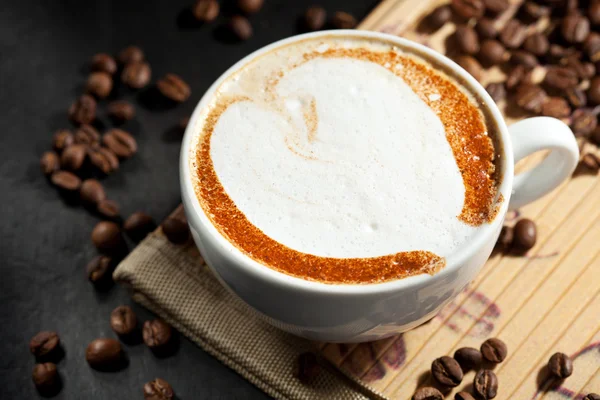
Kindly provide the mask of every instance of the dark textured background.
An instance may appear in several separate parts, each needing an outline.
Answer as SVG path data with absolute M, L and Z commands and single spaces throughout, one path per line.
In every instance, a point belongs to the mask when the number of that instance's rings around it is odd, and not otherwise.
M 80 92 L 87 73 L 86 64 L 93 54 L 100 51 L 115 53 L 126 45 L 135 44 L 143 48 L 152 67 L 153 80 L 168 72 L 176 72 L 190 83 L 193 92 L 190 100 L 178 107 L 153 109 L 140 103 L 143 93 L 130 92 L 120 87 L 118 93 L 136 104 L 137 118 L 125 126 L 138 140 L 139 154 L 123 164 L 118 172 L 103 181 L 109 197 L 120 203 L 123 216 L 142 209 L 160 222 L 179 202 L 177 162 L 181 135 L 173 126 L 190 113 L 206 88 L 227 68 L 243 56 L 273 41 L 298 33 L 297 20 L 314 0 L 268 0 L 260 13 L 251 17 L 255 32 L 254 38 L 244 43 L 234 44 L 221 42 L 218 28 L 224 21 L 223 15 L 213 24 L 206 26 L 190 24 L 189 1 L 73 1 L 6 0 L 0 7 L 0 266 L 0 399 L 33 399 L 38 397 L 30 378 L 34 360 L 28 349 L 28 341 L 38 330 L 56 330 L 61 336 L 65 355 L 58 365 L 64 386 L 57 399 L 142 399 L 141 388 L 145 382 L 160 376 L 171 383 L 180 399 L 265 398 L 264 394 L 182 336 L 175 355 L 164 358 L 155 357 L 144 345 L 125 345 L 129 367 L 118 373 L 96 372 L 88 367 L 84 355 L 87 344 L 96 337 L 115 337 L 109 326 L 109 312 L 118 304 L 132 304 L 124 288 L 114 287 L 106 293 L 96 292 L 85 277 L 84 266 L 96 253 L 88 238 L 97 219 L 80 207 L 68 206 L 40 173 L 39 157 L 50 145 L 52 133 L 59 128 L 69 126 L 65 110 Z M 345 10 L 362 19 L 375 4 L 376 0 L 321 0 L 328 11 Z M 140 320 L 151 318 L 150 313 L 134 304 Z M 101 121 L 107 122 L 100 110 Z

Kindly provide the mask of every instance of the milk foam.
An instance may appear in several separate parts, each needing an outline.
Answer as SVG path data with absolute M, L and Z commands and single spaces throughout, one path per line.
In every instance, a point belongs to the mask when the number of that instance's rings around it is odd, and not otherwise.
M 268 66 L 295 62 L 294 55 L 274 52 L 265 56 L 221 86 L 219 96 L 245 96 L 244 100 L 234 102 L 221 114 L 212 132 L 210 153 L 216 173 L 227 194 L 248 220 L 266 235 L 291 249 L 318 256 L 342 258 L 376 257 L 406 251 L 427 250 L 445 258 L 477 230 L 458 219 L 465 199 L 465 187 L 441 121 L 429 106 L 400 78 L 379 64 L 352 58 L 314 58 L 284 72 L 282 77 Z M 443 101 L 443 96 L 434 93 L 427 98 L 432 101 Z

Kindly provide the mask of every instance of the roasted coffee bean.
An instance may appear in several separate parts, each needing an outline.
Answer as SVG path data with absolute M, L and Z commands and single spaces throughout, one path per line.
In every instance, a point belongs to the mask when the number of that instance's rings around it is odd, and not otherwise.
M 123 130 L 114 128 L 105 133 L 102 139 L 103 144 L 118 157 L 124 159 L 129 158 L 137 152 L 137 144 L 134 138 L 130 134 Z
M 580 80 L 585 80 L 594 77 L 595 73 L 595 66 L 590 63 L 584 63 L 579 60 L 576 56 L 572 55 L 571 56 L 565 57 L 559 61 L 560 65 L 572 70 L 573 70 Z
M 498 102 L 505 99 L 506 95 L 506 90 L 503 83 L 499 82 L 495 82 L 493 83 L 489 83 L 486 87 L 485 89 L 495 102 Z
M 130 306 L 122 305 L 117 307 L 111 312 L 110 319 L 110 325 L 114 332 L 120 335 L 128 335 L 132 333 L 135 329 L 137 325 L 137 318 L 133 310 Z
M 191 90 L 187 83 L 177 75 L 169 73 L 162 78 L 157 82 L 157 87 L 160 92 L 166 97 L 171 100 L 177 102 L 183 102 L 188 99 L 191 93 Z
M 538 65 L 538 61 L 536 57 L 532 54 L 526 51 L 522 50 L 514 50 L 511 55 L 510 60 L 511 63 L 517 65 L 523 65 L 526 69 L 530 70 L 534 68 Z
M 490 338 L 483 342 L 480 349 L 482 356 L 487 360 L 494 363 L 498 363 L 503 362 L 507 355 L 507 347 L 504 342 L 497 338 Z M 522 226 L 517 226 L 519 223 L 516 224 L 514 230 L 514 238 L 513 240 L 515 245 L 520 245 L 519 241 L 522 239 L 518 236 L 526 235 L 531 232 L 526 231 L 522 232 L 523 228 Z M 525 221 L 531 221 L 523 218 L 520 222 Z M 534 237 L 534 244 L 535 242 L 535 235 Z
M 584 154 L 580 161 L 580 163 L 588 169 L 597 172 L 600 168 L 600 158 L 594 154 L 592 153 L 586 153 L 588 154 Z
M 498 386 L 498 381 L 494 371 L 488 370 L 483 369 L 478 371 L 474 379 L 474 384 L 473 384 L 475 391 L 482 399 L 486 400 L 495 398 L 497 394 Z
M 432 31 L 436 31 L 442 27 L 445 24 L 450 21 L 452 15 L 452 11 L 450 7 L 446 4 L 436 7 L 430 14 L 425 17 L 424 22 L 427 27 Z
M 119 214 L 120 210 L 118 204 L 112 200 L 107 199 L 100 202 L 97 207 L 97 212 L 103 217 L 110 220 L 119 220 Z
M 472 395 L 467 392 L 461 391 L 463 392 L 456 393 L 454 399 L 457 400 L 475 400 L 475 399 Z
M 483 70 L 482 67 L 476 59 L 470 56 L 464 55 L 457 57 L 455 61 L 478 81 L 482 78 L 482 74 Z
M 111 56 L 105 53 L 101 53 L 94 55 L 91 61 L 91 70 L 97 72 L 104 72 L 113 75 L 117 70 L 117 65 L 115 59 Z
M 532 22 L 544 17 L 550 15 L 550 8 L 532 1 L 528 1 L 523 4 L 520 10 L 522 15 L 528 20 Z
M 572 13 L 579 12 L 578 7 L 579 9 L 579 4 L 580 0 L 565 0 L 563 1 L 561 0 L 559 5 L 562 5 L 567 15 Z
M 113 263 L 111 258 L 103 255 L 99 255 L 90 261 L 86 266 L 86 273 L 88 278 L 92 283 L 97 284 L 110 280 L 113 267 Z
M 590 5 L 587 10 L 587 16 L 592 25 L 599 25 L 600 23 L 600 2 L 596 1 L 593 1 Z
M 463 53 L 470 54 L 475 54 L 479 51 L 480 47 L 479 40 L 477 34 L 474 29 L 466 25 L 457 26 L 453 36 L 455 42 L 457 46 Z
M 215 0 L 197 0 L 192 7 L 192 13 L 196 19 L 202 22 L 211 22 L 215 20 L 219 15 L 220 9 L 219 3 Z
M 600 76 L 598 76 L 593 78 L 590 82 L 589 87 L 587 91 L 587 98 L 590 102 L 590 103 L 595 105 L 600 104 Z
M 59 157 L 56 153 L 51 151 L 46 151 L 42 156 L 40 160 L 40 166 L 42 171 L 46 176 L 50 175 L 59 169 L 60 165 Z
M 507 79 L 505 83 L 507 90 L 511 90 L 515 88 L 523 81 L 526 74 L 526 68 L 522 65 L 517 65 L 511 69 L 507 76 Z
M 130 87 L 135 89 L 139 89 L 145 86 L 150 82 L 151 76 L 151 69 L 148 63 L 142 62 L 133 62 L 126 65 L 121 75 L 121 79 L 123 83 Z
M 121 344 L 117 340 L 110 338 L 100 338 L 94 340 L 87 346 L 86 353 L 86 360 L 91 367 L 97 369 L 105 369 L 117 366 L 122 359 L 122 353 Z
M 142 331 L 144 343 L 151 348 L 158 348 L 166 345 L 170 341 L 172 334 L 172 330 L 171 326 L 164 321 L 160 319 L 153 320 L 144 322 Z
M 497 248 L 503 251 L 507 251 L 511 249 L 514 238 L 514 228 L 507 226 L 503 226 L 501 230 L 500 234 L 496 243 Z
M 259 11 L 262 7 L 264 3 L 264 0 L 237 0 L 237 5 L 239 9 L 243 12 L 247 14 L 253 14 Z
M 356 18 L 347 12 L 338 11 L 333 14 L 331 21 L 332 26 L 337 29 L 352 29 L 357 26 L 357 22 Z
M 125 231 L 130 238 L 135 241 L 140 241 L 146 237 L 149 233 L 156 229 L 156 224 L 152 218 L 148 215 L 142 212 L 136 212 L 129 216 L 125 221 L 123 227 Z
M 529 250 L 535 245 L 537 238 L 537 229 L 535 223 L 531 220 L 526 218 L 522 218 L 514 225 L 514 231 L 513 248 L 521 252 Z M 482 346 L 482 352 L 485 358 L 493 362 L 501 362 L 506 356 L 507 352 L 506 345 L 498 339 L 488 339 Z M 486 353 L 484 353 L 484 344 L 485 348 Z
M 584 51 L 592 62 L 596 62 L 600 61 L 600 34 L 595 32 L 591 32 L 585 40 L 583 44 L 583 49 Z
M 451 5 L 453 10 L 456 15 L 465 19 L 478 18 L 482 17 L 484 13 L 485 9 L 485 5 L 482 0 L 452 0 Z
M 98 180 L 94 179 L 88 179 L 83 181 L 80 189 L 80 196 L 82 201 L 86 204 L 92 206 L 97 206 L 97 204 L 106 198 L 106 194 L 102 185 Z
M 32 378 L 35 385 L 39 390 L 46 390 L 54 387 L 57 383 L 58 374 L 56 365 L 50 361 L 45 363 L 40 363 L 35 365 L 32 374 Z
M 558 97 L 550 97 L 542 107 L 542 115 L 561 119 L 562 118 L 567 118 L 571 113 L 571 109 L 568 103 L 565 99 Z
M 486 65 L 495 65 L 500 64 L 505 61 L 506 55 L 506 50 L 504 46 L 498 41 L 493 39 L 489 39 L 482 42 L 481 47 L 479 54 L 480 61 Z
M 55 171 L 51 176 L 51 181 L 53 185 L 66 192 L 73 192 L 78 191 L 81 185 L 81 179 L 72 173 L 67 171 Z
M 78 171 L 82 166 L 85 160 L 87 152 L 86 146 L 82 144 L 74 144 L 63 151 L 61 155 L 61 168 L 73 171 Z
M 464 347 L 457 350 L 454 354 L 454 359 L 458 362 L 461 367 L 463 371 L 473 370 L 477 370 L 481 366 L 482 360 L 482 355 L 480 351 L 474 348 L 468 347 Z
M 490 13 L 490 14 L 495 15 L 502 13 L 508 9 L 509 8 L 509 4 L 508 0 L 484 0 L 485 10 Z
M 463 378 L 463 372 L 461 367 L 455 359 L 447 356 L 443 356 L 433 361 L 431 368 L 431 372 L 436 381 L 445 386 L 454 387 L 459 385 Z
M 527 35 L 527 31 L 526 27 L 516 20 L 510 19 L 506 24 L 500 33 L 500 39 L 504 45 L 508 48 L 514 49 L 518 48 L 522 45 L 525 40 Z
M 537 85 L 531 84 L 521 84 L 517 89 L 515 96 L 515 99 L 518 106 L 527 111 L 535 113 L 540 113 L 543 105 L 547 99 L 547 95 L 543 89 Z
M 109 73 L 103 72 L 94 72 L 89 75 L 85 87 L 85 91 L 101 99 L 105 98 L 109 95 L 111 91 L 113 86 L 113 82 L 112 77 Z
M 590 32 L 590 27 L 588 19 L 576 13 L 568 15 L 562 20 L 561 28 L 561 32 L 565 40 L 570 43 L 582 43 L 586 38 Z
M 569 356 L 563 353 L 557 352 L 551 356 L 548 362 L 548 368 L 553 376 L 559 379 L 564 379 L 572 375 L 573 370 L 573 366 L 572 361 Z
M 160 378 L 157 378 L 152 381 L 146 383 L 143 388 L 144 398 L 146 400 L 170 400 L 175 398 L 174 392 L 170 384 L 166 381 Z
M 412 400 L 443 400 L 444 398 L 443 394 L 437 389 L 433 387 L 421 387 L 416 391 L 412 397 Z
M 75 131 L 74 142 L 78 144 L 91 145 L 99 143 L 100 137 L 100 133 L 92 126 L 88 124 L 83 124 Z
M 100 252 L 108 254 L 114 254 L 122 251 L 125 244 L 119 227 L 116 223 L 109 221 L 100 221 L 94 228 L 91 235 L 92 242 Z
M 498 31 L 496 28 L 493 20 L 486 18 L 481 18 L 477 23 L 475 27 L 476 31 L 479 35 L 482 40 L 487 39 L 495 39 L 498 35 Z
M 88 156 L 92 165 L 94 166 L 103 173 L 107 175 L 119 168 L 119 161 L 116 155 L 110 150 L 104 147 L 88 147 Z
M 88 124 L 95 120 L 96 116 L 96 102 L 92 96 L 85 94 L 77 99 L 70 107 L 68 113 L 71 121 L 77 124 Z
M 570 125 L 576 136 L 581 136 L 586 137 L 592 133 L 596 128 L 598 126 L 597 115 L 593 110 L 589 109 L 582 108 L 574 111 L 571 117 L 571 125 Z
M 52 145 L 54 150 L 60 153 L 66 148 L 74 143 L 74 137 L 70 130 L 65 129 L 61 129 L 56 131 L 53 137 L 53 143 Z
M 133 63 L 138 63 L 143 62 L 145 57 L 143 52 L 140 47 L 134 46 L 129 46 L 120 51 L 118 56 L 118 60 L 125 65 Z
M 306 352 L 299 355 L 297 361 L 297 378 L 303 383 L 307 384 L 312 382 L 320 373 L 320 366 L 318 363 L 317 358 L 315 354 L 311 352 Z
M 564 90 L 577 86 L 579 80 L 576 72 L 570 69 L 565 67 L 560 67 L 554 66 L 548 68 L 547 72 L 544 79 L 544 84 L 550 87 L 555 89 Z
M 564 92 L 565 96 L 571 105 L 576 108 L 582 107 L 586 106 L 587 102 L 587 98 L 585 94 L 582 89 L 576 88 L 569 88 Z
M 112 102 L 108 104 L 107 108 L 107 112 L 110 118 L 114 121 L 119 123 L 127 121 L 133 119 L 135 115 L 135 109 L 133 105 L 126 101 L 118 100 Z
M 251 38 L 253 34 L 253 29 L 248 19 L 244 17 L 239 15 L 234 15 L 236 16 L 231 17 L 228 23 L 228 28 L 233 35 L 239 40 L 247 40 Z
M 322 29 L 326 22 L 326 18 L 327 16 L 326 11 L 323 7 L 317 6 L 312 6 L 306 10 L 304 17 L 304 24 L 305 28 L 309 31 L 316 31 Z
M 532 34 L 527 37 L 524 43 L 524 49 L 529 52 L 535 55 L 540 56 L 545 55 L 548 51 L 550 45 L 548 39 L 545 35 L 537 32 Z
M 59 347 L 60 343 L 60 339 L 57 333 L 52 331 L 42 331 L 38 333 L 30 340 L 29 345 L 30 352 L 36 357 L 43 357 L 49 354 L 54 351 Z
M 189 230 L 188 225 L 184 222 L 176 218 L 169 217 L 161 225 L 163 232 L 169 241 L 176 244 L 180 244 L 184 243 L 188 240 L 189 234 Z
M 562 60 L 567 57 L 574 56 L 579 56 L 579 52 L 573 47 L 564 47 L 555 43 L 551 43 L 548 50 L 547 59 L 549 63 L 558 63 Z
M 582 400 L 600 400 L 600 395 L 595 393 L 590 393 L 586 395 Z

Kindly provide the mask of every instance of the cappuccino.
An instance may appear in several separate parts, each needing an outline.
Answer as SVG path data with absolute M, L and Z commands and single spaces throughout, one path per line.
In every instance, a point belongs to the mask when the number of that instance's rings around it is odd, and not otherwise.
M 265 266 L 300 278 L 328 283 L 376 283 L 423 273 L 435 273 L 445 266 L 445 258 L 469 241 L 480 226 L 494 219 L 498 203 L 499 163 L 496 127 L 473 91 L 451 73 L 421 55 L 382 40 L 333 36 L 309 39 L 277 48 L 251 61 L 223 81 L 200 116 L 191 160 L 195 189 L 200 205 L 218 231 L 242 252 Z

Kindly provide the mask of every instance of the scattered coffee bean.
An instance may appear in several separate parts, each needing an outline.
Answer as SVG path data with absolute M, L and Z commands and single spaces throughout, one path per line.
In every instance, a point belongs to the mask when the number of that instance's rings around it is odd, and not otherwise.
M 433 387 L 421 387 L 416 391 L 412 397 L 412 400 L 443 400 L 444 398 L 443 394 L 437 389 Z
M 563 353 L 557 352 L 551 356 L 548 362 L 548 368 L 554 377 L 560 379 L 564 379 L 568 377 L 572 374 L 573 370 L 573 366 L 572 361 L 569 356 Z
M 558 97 L 550 97 L 542 107 L 542 115 L 557 118 L 559 119 L 566 118 L 571 114 L 571 109 L 568 103 L 565 99 Z
M 454 399 L 457 400 L 475 400 L 475 399 L 472 395 L 467 392 L 461 391 L 463 392 L 460 392 L 456 393 Z
M 355 17 L 348 13 L 340 11 L 338 11 L 333 14 L 331 21 L 332 26 L 337 29 L 354 29 L 357 25 L 357 21 Z
M 537 32 L 532 34 L 527 37 L 524 43 L 524 49 L 529 52 L 537 56 L 541 56 L 545 55 L 548 51 L 550 45 L 547 36 Z
M 167 98 L 173 101 L 178 102 L 183 102 L 188 99 L 191 93 L 191 90 L 187 83 L 177 75 L 171 73 L 167 73 L 162 79 L 158 80 L 157 85 L 158 90 Z
M 458 25 L 454 34 L 454 39 L 459 49 L 463 52 L 467 54 L 475 54 L 479 51 L 480 47 L 479 40 L 477 34 L 474 29 L 466 25 Z
M 52 146 L 54 150 L 60 153 L 66 148 L 74 143 L 74 136 L 69 130 L 65 129 L 60 129 L 54 134 L 53 138 L 53 142 Z
M 126 65 L 121 75 L 121 81 L 131 88 L 138 89 L 142 88 L 150 82 L 151 76 L 151 69 L 148 63 L 142 62 L 133 62 Z
M 433 361 L 431 368 L 431 372 L 436 381 L 445 386 L 454 387 L 459 385 L 463 378 L 463 372 L 461 367 L 455 359 L 447 356 L 443 356 Z
M 593 78 L 590 82 L 589 87 L 587 91 L 587 98 L 591 104 L 595 105 L 600 104 L 600 76 L 598 76 Z
M 102 185 L 98 180 L 94 179 L 88 179 L 83 181 L 80 189 L 80 196 L 82 200 L 85 204 L 96 206 L 99 203 L 106 198 L 106 194 Z
M 184 243 L 188 240 L 189 234 L 189 229 L 188 225 L 184 222 L 176 218 L 168 217 L 161 225 L 163 232 L 169 241 L 176 244 L 180 244 Z
M 97 256 L 88 263 L 86 267 L 86 273 L 88 278 L 91 282 L 95 284 L 99 284 L 104 282 L 110 280 L 113 267 L 112 259 L 108 257 L 103 255 Z
M 123 227 L 125 231 L 130 238 L 135 241 L 140 241 L 146 237 L 149 233 L 156 229 L 156 224 L 152 218 L 148 215 L 142 212 L 136 212 L 128 217 L 124 223 Z
M 174 392 L 170 384 L 166 381 L 160 378 L 157 378 L 152 381 L 146 383 L 143 387 L 144 399 L 149 400 L 170 400 L 175 398 Z
M 40 160 L 40 166 L 44 175 L 50 175 L 59 169 L 60 165 L 59 157 L 56 153 L 51 151 L 46 151 L 42 156 Z
M 464 19 L 479 18 L 483 16 L 485 10 L 485 6 L 482 0 L 452 0 L 451 5 L 453 10 L 456 15 Z
M 494 363 L 498 363 L 503 362 L 507 355 L 507 347 L 504 342 L 497 338 L 490 338 L 483 342 L 480 350 L 483 357 L 487 360 Z M 520 234 L 519 230 L 523 228 L 515 226 L 514 239 L 515 243 L 519 241 L 518 237 Z M 528 219 L 523 219 L 520 221 L 529 221 Z
M 117 70 L 117 65 L 115 59 L 111 56 L 105 53 L 100 53 L 93 56 L 91 63 L 91 70 L 95 72 L 104 72 L 113 75 Z
M 132 156 L 137 152 L 137 144 L 134 138 L 130 134 L 123 130 L 114 127 L 105 133 L 102 139 L 104 145 L 118 157 L 124 159 L 130 158 Z
M 507 226 L 503 226 L 501 230 L 500 234 L 496 243 L 497 247 L 503 251 L 507 251 L 511 249 L 514 237 L 514 228 Z
M 253 34 L 253 29 L 248 19 L 244 17 L 239 15 L 234 15 L 236 16 L 231 17 L 228 23 L 228 28 L 233 35 L 239 40 L 247 40 L 251 38 Z
M 426 27 L 432 31 L 436 31 L 442 27 L 445 24 L 450 21 L 452 15 L 452 11 L 450 7 L 446 4 L 437 7 L 429 14 L 425 17 L 424 22 Z
M 454 359 L 458 362 L 461 367 L 463 371 L 473 370 L 477 370 L 481 366 L 482 360 L 482 355 L 480 351 L 474 348 L 468 347 L 464 347 L 457 350 L 454 354 Z
M 464 55 L 457 57 L 455 61 L 478 81 L 482 78 L 482 73 L 483 71 L 482 67 L 476 59 L 470 56 Z
M 183 118 L 179 121 L 178 126 L 180 130 L 185 131 L 189 123 L 190 119 L 189 117 L 184 117 L 186 118 Z
M 509 8 L 509 4 L 508 0 L 484 0 L 485 10 L 490 13 L 490 14 L 495 15 L 502 13 L 508 9 Z
M 99 143 L 100 137 L 100 133 L 92 126 L 88 124 L 83 124 L 75 131 L 74 140 L 75 143 L 78 144 L 91 145 Z
M 117 340 L 110 338 L 99 338 L 91 342 L 86 349 L 86 360 L 91 367 L 95 369 L 108 369 L 116 367 L 122 359 L 122 353 L 121 344 Z
M 318 363 L 317 358 L 315 354 L 311 352 L 306 352 L 299 355 L 297 361 L 297 376 L 300 381 L 305 384 L 311 383 L 320 373 L 320 366 Z
M 522 65 L 517 65 L 511 69 L 507 76 L 507 81 L 506 79 L 505 85 L 508 90 L 511 90 L 517 87 L 524 79 L 526 74 L 526 68 Z
M 135 329 L 137 325 L 137 319 L 135 314 L 133 310 L 130 306 L 123 305 L 117 307 L 111 312 L 110 319 L 110 325 L 114 332 L 120 335 L 128 335 L 132 333 Z
M 97 210 L 100 215 L 110 220 L 116 220 L 119 218 L 119 214 L 120 210 L 118 204 L 112 200 L 107 199 L 98 203 Z
M 73 192 L 78 191 L 81 185 L 81 179 L 72 173 L 67 171 L 55 171 L 51 176 L 51 181 L 53 185 L 66 192 Z
M 596 62 L 600 61 L 600 34 L 595 32 L 591 32 L 585 40 L 583 44 L 583 49 L 589 58 L 592 62 Z
M 49 354 L 54 351 L 59 347 L 60 343 L 60 339 L 57 333 L 52 331 L 42 331 L 38 333 L 30 340 L 29 345 L 30 352 L 36 357 L 43 357 Z
M 215 0 L 197 0 L 192 8 L 192 12 L 195 18 L 200 21 L 208 23 L 214 21 L 218 17 L 220 10 L 219 3 Z
M 537 238 L 537 229 L 535 223 L 531 220 L 526 218 L 522 218 L 514 225 L 514 231 L 513 248 L 514 248 L 520 251 L 526 251 L 530 249 L 535 245 Z M 506 355 L 506 347 L 503 342 L 499 341 L 498 339 L 494 339 L 494 343 L 489 343 L 486 348 L 490 356 L 489 361 L 496 362 L 501 362 L 504 358 Z M 483 343 L 485 344 L 493 339 L 491 339 Z M 500 359 L 500 361 L 494 361 L 494 359 Z M 497 353 L 497 357 L 492 354 Z M 482 346 L 482 354 L 483 352 L 483 344 Z
M 143 62 L 145 57 L 143 52 L 140 47 L 134 46 L 129 46 L 120 51 L 118 56 L 118 60 L 125 65 L 133 63 L 138 63 Z
M 35 365 L 32 373 L 32 378 L 35 385 L 37 389 L 43 391 L 52 388 L 56 385 L 58 376 L 57 368 L 55 364 L 51 362 L 44 363 L 40 363 Z
M 533 22 L 539 19 L 550 15 L 550 8 L 532 1 L 528 1 L 523 4 L 520 10 L 524 17 L 529 21 Z
M 582 107 L 586 106 L 587 102 L 587 98 L 584 91 L 580 89 L 575 87 L 576 88 L 571 88 L 567 89 L 564 93 L 567 99 L 572 106 L 576 108 Z
M 153 320 L 144 322 L 142 331 L 144 343 L 151 348 L 157 348 L 161 347 L 165 345 L 170 341 L 172 334 L 172 329 L 170 325 L 160 319 Z
M 317 6 L 312 6 L 305 11 L 304 22 L 305 26 L 308 31 L 315 31 L 319 30 L 323 28 L 326 22 L 327 15 L 326 11 L 323 7 Z
M 516 20 L 510 19 L 506 24 L 500 33 L 500 39 L 504 45 L 508 48 L 515 49 L 521 46 L 525 40 L 527 35 L 527 31 L 526 27 Z
M 105 147 L 88 147 L 88 156 L 90 160 L 91 164 L 103 173 L 107 175 L 111 173 L 119 168 L 119 161 L 116 155 L 110 150 Z
M 135 110 L 134 106 L 130 103 L 126 101 L 117 100 L 112 102 L 108 104 L 107 108 L 107 112 L 110 118 L 114 121 L 119 123 L 127 121 L 133 119 L 135 115 Z
M 73 171 L 78 171 L 82 166 L 86 158 L 87 152 L 86 146 L 82 144 L 74 144 L 63 151 L 60 159 L 61 167 L 68 170 Z
M 490 66 L 500 64 L 505 61 L 506 54 L 506 50 L 504 46 L 498 41 L 493 39 L 487 39 L 482 42 L 481 47 L 479 54 L 479 57 L 483 64 Z
M 485 89 L 495 102 L 499 102 L 505 99 L 506 95 L 506 90 L 503 83 L 499 82 L 495 82 L 493 83 L 489 83 L 486 87 Z
M 124 240 L 119 227 L 116 223 L 109 221 L 100 221 L 94 228 L 91 235 L 92 242 L 99 251 L 103 253 L 112 254 L 116 253 L 122 250 L 124 246 Z
M 582 400 L 600 400 L 600 395 L 595 393 L 590 393 L 586 395 Z
M 475 391 L 479 396 L 485 400 L 492 399 L 496 397 L 498 388 L 498 381 L 494 371 L 488 370 L 483 369 L 478 371 L 474 379 L 474 384 L 473 384 Z
M 85 86 L 85 91 L 101 99 L 106 98 L 110 93 L 113 87 L 113 83 L 112 78 L 110 74 L 105 72 L 92 72 L 89 76 Z
M 92 96 L 85 94 L 77 99 L 70 107 L 68 113 L 71 121 L 77 124 L 88 124 L 95 120 L 96 116 L 96 102 Z
M 523 50 L 514 50 L 511 55 L 510 60 L 511 63 L 517 65 L 522 65 L 528 70 L 535 68 L 538 64 L 538 60 L 533 54 Z
M 590 31 L 590 27 L 588 19 L 576 13 L 568 15 L 562 20 L 561 28 L 561 32 L 565 40 L 570 43 L 581 43 L 585 40 L 588 35 Z
M 540 113 L 543 105 L 547 99 L 547 95 L 543 89 L 537 85 L 531 84 L 521 84 L 518 88 L 515 95 L 515 99 L 517 104 L 523 109 L 530 112 L 536 113 Z
M 570 125 L 576 136 L 581 136 L 586 137 L 594 131 L 598 125 L 597 114 L 593 110 L 584 108 L 576 109 L 571 116 L 571 125 Z
M 243 12 L 247 14 L 253 14 L 259 11 L 262 7 L 264 3 L 264 0 L 237 0 L 237 5 L 239 9 Z

